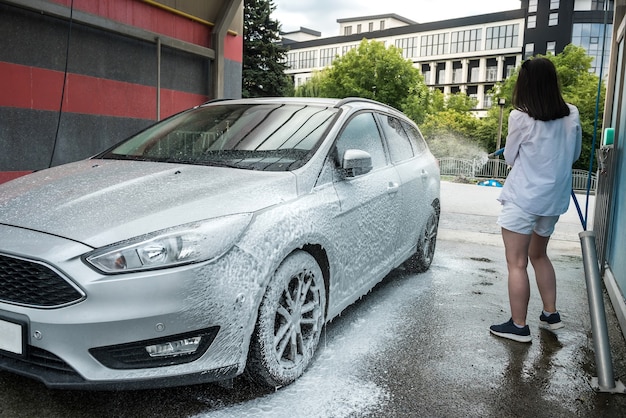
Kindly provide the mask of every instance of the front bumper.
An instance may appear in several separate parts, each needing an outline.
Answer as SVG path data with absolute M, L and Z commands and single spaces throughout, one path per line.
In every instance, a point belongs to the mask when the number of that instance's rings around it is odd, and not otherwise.
M 0 369 L 40 381 L 50 388 L 59 389 L 100 390 L 127 390 L 172 387 L 220 381 L 234 378 L 239 374 L 238 367 L 235 365 L 212 370 L 175 376 L 153 377 L 131 380 L 127 379 L 121 380 L 87 380 L 59 358 L 44 350 L 34 349 L 27 360 L 22 360 L 0 355 Z
M 39 380 L 50 387 L 69 388 L 127 389 L 184 385 L 232 378 L 243 371 L 261 292 L 257 281 L 251 280 L 246 272 L 255 271 L 256 261 L 251 255 L 236 248 L 215 262 L 154 271 L 111 276 L 102 275 L 86 265 L 80 257 L 91 248 L 61 238 L 26 230 L 0 225 L 0 254 L 49 266 L 86 296 L 74 303 L 52 308 L 25 305 L 15 301 L 0 301 L 0 320 L 19 317 L 24 328 L 24 352 L 22 356 L 0 350 L 0 368 Z M 145 346 L 189 338 L 203 333 L 202 346 L 192 353 L 152 358 L 145 353 Z

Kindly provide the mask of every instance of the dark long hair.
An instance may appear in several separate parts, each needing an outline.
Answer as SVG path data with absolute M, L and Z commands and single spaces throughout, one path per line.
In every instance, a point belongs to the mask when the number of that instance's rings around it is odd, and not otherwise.
M 519 72 L 517 81 L 514 87 L 512 97 L 512 103 L 515 108 L 526 113 L 533 118 L 542 121 L 548 121 L 558 119 L 563 117 L 569 115 L 570 111 L 561 94 L 560 90 L 555 66 L 548 58 L 535 58 L 527 60 L 523 63 Z

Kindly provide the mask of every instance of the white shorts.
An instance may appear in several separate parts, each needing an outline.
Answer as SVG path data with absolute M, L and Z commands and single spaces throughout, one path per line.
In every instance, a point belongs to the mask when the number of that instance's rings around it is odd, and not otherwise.
M 529 235 L 533 232 L 542 237 L 550 237 L 554 231 L 559 216 L 541 216 L 528 213 L 516 205 L 511 202 L 504 202 L 500 216 L 498 217 L 497 224 L 503 228 L 520 234 Z

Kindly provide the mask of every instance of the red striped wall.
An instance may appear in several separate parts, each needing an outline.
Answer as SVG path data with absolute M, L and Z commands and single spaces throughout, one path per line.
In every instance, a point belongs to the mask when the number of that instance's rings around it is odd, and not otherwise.
M 210 47 L 212 27 L 166 11 L 137 0 L 73 0 L 73 4 L 74 9 L 103 17 L 126 24 L 202 46 Z M 71 7 L 72 0 L 51 0 L 56 3 Z
M 62 106 L 63 112 L 98 116 L 117 117 L 127 119 L 155 120 L 156 116 L 156 88 L 152 86 L 73 73 L 68 73 L 67 77 L 64 100 Z M 74 9 L 166 36 L 209 48 L 211 44 L 212 27 L 166 11 L 137 0 L 45 0 L 69 7 L 73 4 Z M 59 111 L 63 76 L 63 72 L 42 68 L 42 66 L 24 65 L 0 61 L 0 107 L 55 112 Z M 160 117 L 163 118 L 206 101 L 207 96 L 170 89 L 161 89 L 161 106 Z M 223 47 L 224 57 L 231 62 L 241 64 L 243 60 L 243 35 L 227 35 Z M 31 171 L 9 171 L 0 173 L 0 183 L 28 173 Z M 34 166 L 25 159 L 21 166 L 30 168 Z
M 234 62 L 243 63 L 243 36 L 227 36 L 224 43 L 224 57 Z
M 155 87 L 69 73 L 67 80 L 63 108 L 64 112 L 89 114 L 144 119 L 155 119 L 156 111 L 156 91 Z M 40 110 L 55 111 L 59 110 L 63 76 L 62 72 L 4 62 L 0 62 L 0 92 L 0 106 Z M 203 95 L 165 89 L 161 89 L 161 118 L 165 117 L 206 101 L 207 97 Z
M 212 27 L 163 10 L 137 0 L 74 0 L 74 9 L 89 13 L 154 32 L 206 47 L 211 48 Z M 224 53 L 225 58 L 239 63 L 243 63 L 243 35 L 230 35 L 225 38 Z M 72 0 L 51 0 L 52 1 L 70 7 Z

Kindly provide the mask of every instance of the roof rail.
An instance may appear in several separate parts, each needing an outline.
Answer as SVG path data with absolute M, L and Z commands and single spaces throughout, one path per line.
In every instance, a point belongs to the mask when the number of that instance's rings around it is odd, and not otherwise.
M 379 105 L 385 107 L 386 107 L 397 112 L 398 110 L 391 106 L 381 102 L 379 102 L 375 100 L 365 98 L 357 97 L 346 97 L 337 102 L 334 107 L 338 108 L 346 104 L 354 102 L 365 102 Z
M 231 98 L 218 98 L 216 99 L 212 99 L 207 101 L 201 104 L 204 105 L 219 102 L 224 101 L 235 100 Z

